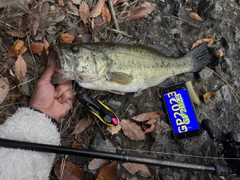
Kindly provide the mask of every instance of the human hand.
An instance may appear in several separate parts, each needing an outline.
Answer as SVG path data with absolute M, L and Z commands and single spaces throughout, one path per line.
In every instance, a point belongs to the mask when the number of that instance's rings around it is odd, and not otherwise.
M 56 66 L 56 62 L 54 60 L 51 65 L 48 66 L 42 76 L 37 83 L 33 92 L 32 97 L 30 101 L 29 106 L 46 114 L 50 117 L 55 119 L 58 121 L 66 115 L 71 108 L 74 97 L 72 90 L 72 86 L 71 82 L 67 82 L 63 84 L 59 85 L 55 88 L 51 83 L 51 79 L 55 71 Z

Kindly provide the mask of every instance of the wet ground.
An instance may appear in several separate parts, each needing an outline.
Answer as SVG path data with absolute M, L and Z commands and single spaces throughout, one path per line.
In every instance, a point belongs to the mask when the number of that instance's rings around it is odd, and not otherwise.
M 231 131 L 235 131 L 240 139 L 240 118 L 239 105 L 226 82 L 239 94 L 240 86 L 240 77 L 239 73 L 240 65 L 240 23 L 240 4 L 234 0 L 201 0 L 195 1 L 187 0 L 183 1 L 177 0 L 153 1 L 156 6 L 155 10 L 144 18 L 128 22 L 124 21 L 128 11 L 142 3 L 142 1 L 121 1 L 115 7 L 116 16 L 121 31 L 131 36 L 134 43 L 141 44 L 161 44 L 168 48 L 173 52 L 175 56 L 181 56 L 187 53 L 195 41 L 204 38 L 214 38 L 213 48 L 223 50 L 224 56 L 219 59 L 217 65 L 211 67 L 216 73 L 225 78 L 225 82 L 215 74 L 205 69 L 198 73 L 188 73 L 176 76 L 170 82 L 171 85 L 188 81 L 192 81 L 194 89 L 201 100 L 201 104 L 195 107 L 200 122 L 204 119 L 212 119 L 215 132 L 218 138 L 223 138 L 225 134 Z M 223 160 L 214 160 L 208 157 L 217 157 L 219 152 L 215 143 L 211 141 L 206 132 L 203 132 L 199 137 L 192 139 L 184 140 L 180 142 L 174 139 L 171 131 L 161 132 L 158 125 L 163 121 L 168 123 L 168 118 L 164 115 L 158 119 L 156 131 L 148 134 L 146 140 L 142 141 L 134 141 L 125 136 L 121 131 L 116 135 L 111 136 L 107 130 L 105 125 L 100 124 L 103 132 L 109 141 L 107 146 L 113 146 L 117 152 L 140 156 L 160 158 L 188 163 L 209 165 L 217 163 L 223 163 Z M 85 91 L 85 93 L 92 94 L 98 94 L 100 99 L 112 108 L 114 112 L 118 115 L 119 119 L 128 119 L 135 115 L 148 112 L 163 110 L 163 105 L 156 92 L 161 85 L 157 87 L 153 87 L 143 91 L 138 97 L 131 93 L 124 95 L 119 95 L 102 92 Z M 91 115 L 76 100 L 74 108 L 61 124 L 62 132 L 62 145 L 71 146 L 72 142 L 76 138 L 89 148 L 93 145 L 96 145 L 95 150 L 101 150 L 101 143 L 95 141 L 104 143 L 103 136 L 100 132 L 99 127 L 94 123 L 85 131 L 77 136 L 71 135 L 74 128 L 81 118 Z M 149 179 L 160 180 L 195 180 L 199 179 L 212 180 L 222 179 L 219 176 L 209 173 L 167 168 L 152 166 L 148 166 L 152 174 Z M 58 41 L 58 34 L 62 32 L 68 32 L 74 35 L 80 34 L 83 29 L 72 25 L 80 20 L 76 16 L 66 13 L 67 8 L 61 7 L 59 12 L 63 11 L 67 14 L 64 19 L 54 24 L 55 29 L 50 29 L 51 25 L 48 24 L 48 19 L 42 22 L 42 32 L 30 37 L 34 40 L 38 40 L 37 36 L 43 36 L 44 33 L 48 41 L 51 42 Z M 95 172 L 88 170 L 87 165 L 90 159 L 81 157 L 73 157 L 69 156 L 68 160 L 78 165 L 84 169 L 87 175 L 87 179 L 94 179 Z M 113 28 L 113 24 L 110 24 L 101 31 L 95 34 L 94 41 L 111 41 L 116 34 L 115 32 L 106 28 Z M 117 179 L 147 179 L 138 175 L 133 175 L 129 173 L 121 166 L 119 161 L 117 168 Z M 205 103 L 202 99 L 203 94 L 212 91 L 217 93 Z M 203 21 L 197 21 L 189 17 L 189 8 L 203 19 Z M 2 39 L 6 46 L 9 44 L 8 39 L 15 40 L 2 33 Z M 21 98 L 16 103 L 27 104 L 29 97 Z M 92 8 L 95 1 L 86 1 Z M 239 179 L 228 175 L 225 179 Z M 127 2 L 129 6 L 126 7 L 122 4 Z M 46 3 L 52 4 L 55 2 L 47 1 Z M 62 156 L 58 156 L 57 161 L 59 161 Z M 53 174 L 52 179 L 56 179 Z

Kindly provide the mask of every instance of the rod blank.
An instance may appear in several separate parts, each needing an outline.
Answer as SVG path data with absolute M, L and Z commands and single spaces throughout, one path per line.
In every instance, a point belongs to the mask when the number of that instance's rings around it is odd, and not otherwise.
M 70 155 L 83 156 L 87 157 L 104 159 L 115 160 L 124 162 L 128 162 L 144 164 L 151 165 L 168 167 L 173 168 L 178 168 L 191 170 L 198 171 L 203 171 L 212 173 L 216 172 L 216 170 L 215 166 L 210 166 L 191 164 L 179 162 L 170 161 L 166 160 L 150 158 L 131 156 L 120 154 L 106 152 L 87 150 L 81 149 L 77 149 L 64 147 L 52 145 L 43 144 L 28 142 L 12 140 L 9 140 L 0 138 L 0 146 L 8 148 L 17 148 L 26 150 L 30 150 L 42 152 L 61 154 L 66 154 Z

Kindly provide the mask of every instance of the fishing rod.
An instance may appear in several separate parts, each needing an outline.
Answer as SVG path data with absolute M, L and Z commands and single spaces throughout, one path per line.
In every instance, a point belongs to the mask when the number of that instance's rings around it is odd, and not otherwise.
M 127 155 L 107 152 L 88 150 L 72 148 L 64 147 L 53 145 L 44 144 L 13 140 L 0 138 L 0 146 L 8 148 L 11 148 L 27 150 L 50 153 L 63 154 L 88 157 L 92 158 L 96 158 L 114 160 L 124 162 L 128 162 L 144 164 L 158 166 L 191 170 L 196 171 L 201 171 L 209 173 L 213 173 L 221 176 L 225 176 L 233 174 L 239 177 L 240 173 L 240 143 L 236 141 L 236 133 L 231 132 L 226 135 L 226 139 L 221 140 L 219 144 L 222 149 L 221 153 L 227 163 L 227 164 L 202 165 L 181 162 L 171 161 L 163 159 L 149 158 L 137 156 L 131 156 Z M 206 125 L 205 129 L 208 133 L 212 140 L 216 141 L 215 136 L 211 129 L 208 125 Z M 204 120 L 201 122 L 206 122 L 205 124 L 209 124 L 209 120 Z

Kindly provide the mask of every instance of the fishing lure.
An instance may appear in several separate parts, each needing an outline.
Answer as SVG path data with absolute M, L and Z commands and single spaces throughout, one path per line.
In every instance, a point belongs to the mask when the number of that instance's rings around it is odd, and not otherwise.
M 117 117 L 109 107 L 99 100 L 94 99 L 81 94 L 78 94 L 76 95 L 78 99 L 81 103 L 83 105 L 95 116 L 106 125 L 110 126 L 114 126 L 118 125 L 119 120 Z

